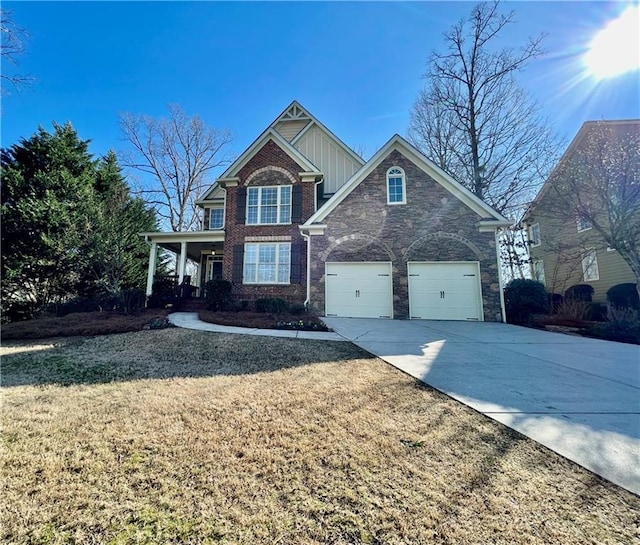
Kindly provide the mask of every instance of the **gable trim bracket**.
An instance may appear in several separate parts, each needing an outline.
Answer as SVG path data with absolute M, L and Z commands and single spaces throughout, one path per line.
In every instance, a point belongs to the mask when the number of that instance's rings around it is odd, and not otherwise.
M 326 231 L 327 225 L 325 224 L 312 224 L 308 225 L 299 225 L 300 232 L 304 235 L 324 235 L 325 229 Z
M 491 232 L 496 231 L 501 228 L 509 227 L 509 226 L 513 225 L 513 222 L 508 220 L 502 221 L 503 220 L 483 219 L 478 222 L 477 225 L 480 232 Z
M 312 172 L 299 172 L 298 174 L 300 177 L 302 182 L 318 182 L 322 181 L 324 177 L 324 173 L 320 172 L 316 172 L 310 171 Z

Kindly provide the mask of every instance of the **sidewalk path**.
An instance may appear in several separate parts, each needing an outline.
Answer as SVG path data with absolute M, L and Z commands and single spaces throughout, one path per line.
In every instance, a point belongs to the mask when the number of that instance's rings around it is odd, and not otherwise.
M 336 333 L 330 332 L 303 331 L 291 330 L 262 329 L 227 326 L 209 323 L 200 320 L 196 312 L 176 312 L 168 315 L 168 320 L 178 327 L 212 332 L 276 337 L 283 338 L 291 338 L 317 340 L 338 341 L 348 342 L 345 338 Z

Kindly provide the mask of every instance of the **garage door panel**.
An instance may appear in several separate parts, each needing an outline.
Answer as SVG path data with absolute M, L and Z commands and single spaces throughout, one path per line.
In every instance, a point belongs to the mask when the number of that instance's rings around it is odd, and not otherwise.
M 326 299 L 326 314 L 331 316 L 352 317 L 392 317 L 392 297 L 391 264 L 387 262 L 362 263 L 358 262 L 349 262 L 347 263 L 327 263 L 325 279 Z
M 449 262 L 423 263 L 408 263 L 409 283 L 409 295 L 410 317 L 420 319 L 447 320 L 482 320 L 482 309 L 479 276 L 479 266 L 477 262 Z

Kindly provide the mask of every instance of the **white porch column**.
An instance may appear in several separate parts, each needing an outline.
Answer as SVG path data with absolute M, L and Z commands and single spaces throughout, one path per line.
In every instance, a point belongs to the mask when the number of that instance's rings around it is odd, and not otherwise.
M 149 258 L 148 274 L 147 278 L 146 293 L 147 297 L 152 295 L 153 282 L 156 269 L 157 247 L 157 242 L 151 242 Z
M 181 245 L 181 249 L 179 255 L 178 261 L 179 265 L 178 276 L 179 274 L 178 283 L 181 284 L 183 282 L 186 265 L 187 255 L 187 242 L 182 240 Z

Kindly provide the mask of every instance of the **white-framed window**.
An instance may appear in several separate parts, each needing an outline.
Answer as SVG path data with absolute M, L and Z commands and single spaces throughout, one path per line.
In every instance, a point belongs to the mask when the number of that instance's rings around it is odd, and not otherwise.
M 291 223 L 291 202 L 292 186 L 286 186 L 249 187 L 247 191 L 247 201 L 246 224 L 250 225 L 269 224 L 286 224 Z
M 544 265 L 543 260 L 539 259 L 534 262 L 534 269 L 533 271 L 534 275 L 534 279 L 544 284 L 545 284 L 545 280 Z
M 583 276 L 585 281 L 592 281 L 599 280 L 599 274 L 597 258 L 595 249 L 592 249 L 583 254 L 582 262 Z
M 243 284 L 290 284 L 291 255 L 291 243 L 245 243 L 244 250 Z
M 393 205 L 398 204 L 406 204 L 406 187 L 405 174 L 402 168 L 395 166 L 388 169 L 386 177 L 387 185 L 387 204 Z
M 529 234 L 531 246 L 536 247 L 540 245 L 541 243 L 540 231 L 540 227 L 538 223 L 531 225 Z
M 585 215 L 578 212 L 576 220 L 578 233 L 592 228 L 592 223 Z M 586 205 L 587 215 L 590 209 L 589 205 Z
M 224 225 L 224 208 L 219 207 L 209 209 L 209 229 L 212 230 L 222 229 Z

